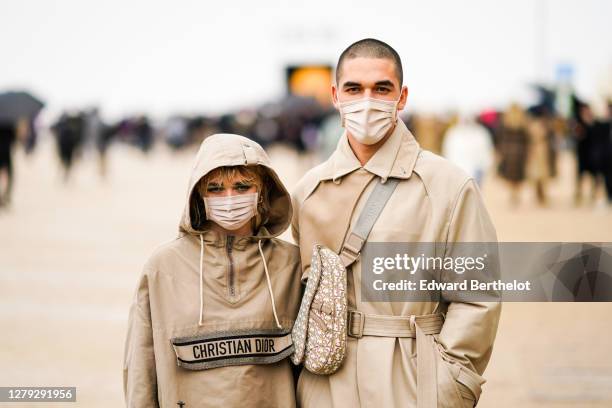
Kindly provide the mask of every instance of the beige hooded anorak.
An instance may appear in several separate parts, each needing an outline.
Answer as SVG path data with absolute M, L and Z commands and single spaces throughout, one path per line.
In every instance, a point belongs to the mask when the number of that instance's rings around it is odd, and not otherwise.
M 123 370 L 125 399 L 128 407 L 264 407 L 290 407 L 295 405 L 294 383 L 290 364 L 287 357 L 293 350 L 289 334 L 299 307 L 300 297 L 300 264 L 298 247 L 276 238 L 289 226 L 291 215 L 290 198 L 261 146 L 243 136 L 221 134 L 208 137 L 201 145 L 191 174 L 185 208 L 181 219 L 177 238 L 157 248 L 144 267 L 130 311 Z M 202 231 L 193 229 L 191 220 L 190 199 L 200 179 L 218 166 L 264 166 L 268 176 L 270 212 L 254 236 L 242 237 L 227 236 L 211 230 L 207 220 Z
M 368 238 L 368 242 L 496 242 L 496 234 L 475 181 L 450 162 L 421 148 L 403 122 L 399 121 L 389 138 L 363 167 L 352 151 L 345 133 L 340 139 L 336 150 L 329 159 L 306 174 L 299 183 L 293 195 L 292 233 L 301 250 L 303 278 L 307 280 L 313 244 L 317 243 L 339 251 L 348 232 L 354 225 L 370 193 L 379 179 L 398 178 L 400 182 L 381 213 Z M 445 320 L 439 334 L 428 336 L 428 347 L 434 348 L 437 364 L 433 389 L 440 407 L 471 407 L 479 397 L 483 380 L 481 376 L 490 358 L 501 308 L 499 303 L 408 302 L 366 302 L 361 300 L 361 258 L 357 258 L 348 273 L 348 308 L 372 315 L 397 316 L 423 315 L 441 312 L 445 314 Z M 348 337 L 347 356 L 340 370 L 329 376 L 319 376 L 303 370 L 297 386 L 298 405 L 305 407 L 417 407 L 416 338 L 400 337 L 364 336 L 360 338 Z M 447 246 L 447 256 L 452 256 L 452 246 Z

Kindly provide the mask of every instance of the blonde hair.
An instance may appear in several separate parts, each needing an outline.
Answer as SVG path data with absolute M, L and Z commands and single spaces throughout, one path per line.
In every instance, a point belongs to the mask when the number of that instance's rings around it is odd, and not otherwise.
M 518 129 L 523 128 L 526 124 L 526 115 L 524 110 L 517 104 L 513 103 L 507 110 L 503 115 L 502 120 L 504 127 L 512 129 Z
M 202 230 L 206 219 L 207 221 L 203 197 L 210 183 L 215 182 L 222 182 L 236 179 L 242 182 L 246 182 L 253 183 L 256 187 L 258 194 L 257 214 L 253 221 L 253 229 L 255 232 L 258 227 L 266 222 L 270 211 L 268 182 L 268 174 L 262 166 L 222 166 L 213 170 L 201 178 L 194 188 L 190 200 L 190 213 L 191 225 L 194 230 Z

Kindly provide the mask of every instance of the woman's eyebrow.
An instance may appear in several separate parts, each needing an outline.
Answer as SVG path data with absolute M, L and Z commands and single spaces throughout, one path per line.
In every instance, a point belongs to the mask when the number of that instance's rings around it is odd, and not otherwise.
M 237 181 L 233 184 L 236 185 L 252 185 L 252 182 L 251 182 L 247 180 L 240 180 L 242 181 Z

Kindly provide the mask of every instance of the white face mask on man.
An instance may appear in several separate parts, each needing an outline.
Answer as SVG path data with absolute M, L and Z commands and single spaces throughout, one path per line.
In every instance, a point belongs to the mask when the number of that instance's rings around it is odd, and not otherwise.
M 360 143 L 368 145 L 374 144 L 382 139 L 397 121 L 397 107 L 399 100 L 393 101 L 389 101 L 371 98 L 362 98 L 364 99 L 354 100 L 343 102 L 338 101 L 337 105 L 341 116 L 342 126 Z
M 215 197 L 203 197 L 205 206 L 206 215 L 207 219 L 211 220 L 227 230 L 237 230 L 248 222 L 251 218 L 257 214 L 258 192 L 253 193 L 233 195 L 229 196 Z

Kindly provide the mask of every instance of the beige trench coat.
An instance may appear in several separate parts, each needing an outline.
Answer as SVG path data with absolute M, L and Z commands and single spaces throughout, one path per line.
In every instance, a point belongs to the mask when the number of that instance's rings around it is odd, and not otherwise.
M 301 286 L 298 247 L 275 237 L 288 228 L 291 216 L 290 196 L 271 167 L 268 157 L 260 146 L 246 138 L 234 135 L 214 135 L 205 140 L 200 149 L 192 173 L 178 237 L 158 248 L 145 265 L 130 311 L 123 372 L 126 405 L 131 408 L 178 407 L 183 402 L 183 408 L 220 407 L 290 407 L 295 405 L 294 379 L 288 356 L 291 352 L 289 334 L 299 307 Z M 270 213 L 255 236 L 231 239 L 210 229 L 208 221 L 203 230 L 194 230 L 189 202 L 197 182 L 206 174 L 218 166 L 261 165 L 268 172 Z M 279 322 L 286 334 L 272 351 L 269 338 L 250 338 L 241 342 L 234 339 L 252 333 L 279 331 L 273 312 L 272 298 L 275 302 Z M 223 333 L 224 340 L 219 343 L 206 343 L 213 348 L 199 348 L 187 341 L 178 342 L 174 339 L 197 338 Z M 263 345 L 267 348 L 266 363 L 249 364 L 237 361 Z M 179 367 L 178 356 L 195 362 Z M 267 286 L 266 265 L 271 283 L 271 294 Z M 222 363 L 220 367 L 203 369 L 203 365 L 213 366 Z M 285 355 L 275 355 L 282 345 Z M 186 344 L 175 348 L 172 343 Z M 197 362 L 207 358 L 206 364 Z
M 496 233 L 475 182 L 460 169 L 443 158 L 422 149 L 401 120 L 387 141 L 366 164 L 362 167 L 352 151 L 344 133 L 335 151 L 327 161 L 309 171 L 298 184 L 292 197 L 294 212 L 291 232 L 301 251 L 303 279 L 306 279 L 310 265 L 311 250 L 314 243 L 322 244 L 339 252 L 347 232 L 354 224 L 379 176 L 383 181 L 392 176 L 401 180 L 370 233 L 368 240 L 372 242 L 496 242 Z M 473 406 L 480 394 L 483 373 L 491 355 L 501 309 L 500 303 L 362 302 L 360 292 L 361 266 L 359 258 L 352 266 L 348 276 L 349 309 L 355 309 L 368 314 L 406 316 L 445 312 L 446 318 L 440 333 L 433 336 L 431 344 L 437 354 L 437 406 L 448 407 Z M 297 395 L 298 405 L 305 407 L 399 407 L 416 406 L 417 386 L 415 339 L 365 336 L 358 339 L 348 336 L 347 357 L 339 371 L 329 376 L 318 376 L 303 370 L 298 383 Z M 468 386 L 457 381 L 461 369 L 473 379 Z

